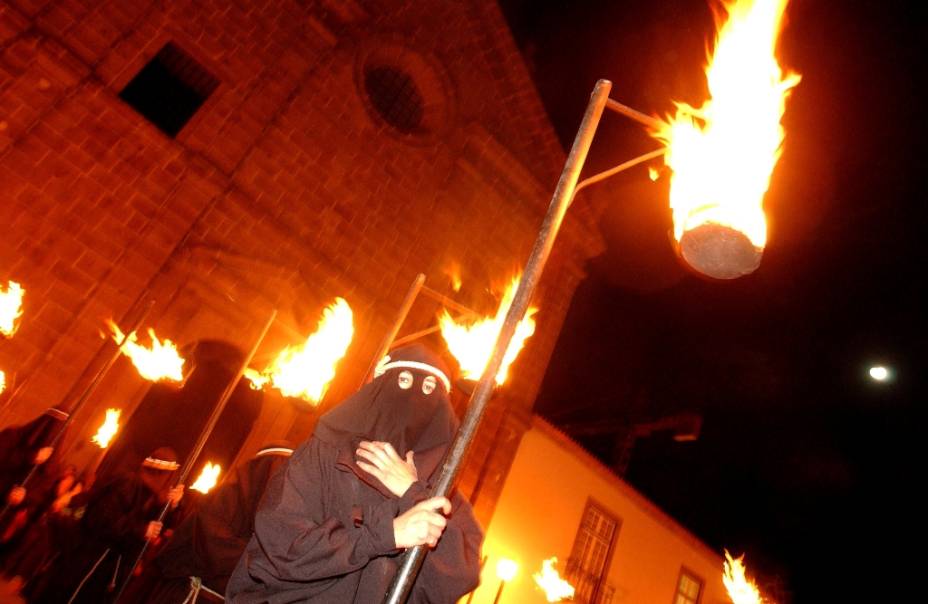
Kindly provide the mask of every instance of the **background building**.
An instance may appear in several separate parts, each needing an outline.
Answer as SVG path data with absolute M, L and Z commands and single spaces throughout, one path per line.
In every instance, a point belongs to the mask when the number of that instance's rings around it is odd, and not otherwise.
M 99 335 L 107 317 L 127 327 L 151 299 L 155 307 L 145 324 L 191 351 L 218 344 L 225 353 L 204 357 L 203 365 L 230 366 L 251 346 L 272 308 L 280 313 L 256 358 L 257 367 L 307 336 L 335 295 L 345 297 L 355 311 L 355 339 L 323 406 L 355 390 L 415 274 L 424 272 L 432 289 L 452 294 L 446 268 L 453 260 L 461 265 L 464 287 L 455 298 L 488 314 L 497 305 L 486 289 L 506 281 L 524 263 L 564 157 L 496 2 L 307 1 L 277 0 L 272 2 L 8 0 L 0 6 L 0 280 L 16 279 L 26 289 L 25 314 L 16 337 L 0 342 L 0 365 L 12 382 L 0 400 L 0 425 L 26 421 L 51 404 L 72 402 L 115 348 Z M 583 263 L 599 246 L 582 207 L 569 215 L 541 287 L 537 331 L 513 369 L 511 381 L 491 407 L 460 485 L 470 495 L 481 477 L 478 514 L 486 522 L 530 411 Z M 143 401 L 164 400 L 121 359 L 77 418 L 64 446 L 72 457 L 89 465 L 94 453 L 86 443 L 110 405 L 131 414 Z M 238 406 L 236 425 L 251 428 L 229 440 L 233 456 L 248 456 L 271 437 L 303 438 L 315 418 L 307 405 L 266 394 L 261 403 Z M 202 393 L 162 421 L 145 424 L 143 431 L 196 432 L 207 414 Z M 441 307 L 420 301 L 410 315 L 405 332 L 432 324 Z M 232 428 L 232 420 L 221 423 L 220 436 Z
M 523 437 L 488 529 L 484 550 L 485 560 L 481 584 L 472 601 L 477 604 L 493 602 L 501 583 L 495 571 L 500 558 L 512 559 L 520 567 L 515 577 L 504 586 L 499 602 L 525 604 L 546 602 L 531 575 L 541 570 L 543 560 L 557 556 L 556 570 L 576 588 L 575 602 L 606 604 L 721 604 L 730 602 L 721 579 L 724 559 L 609 470 L 605 465 L 537 415 Z

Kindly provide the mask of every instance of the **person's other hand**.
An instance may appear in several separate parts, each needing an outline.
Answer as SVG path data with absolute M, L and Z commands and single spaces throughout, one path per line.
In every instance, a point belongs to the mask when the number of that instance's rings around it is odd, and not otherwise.
M 43 447 L 38 450 L 36 454 L 34 462 L 37 464 L 41 464 L 48 460 L 55 448 L 52 447 Z
M 158 521 L 150 521 L 147 526 L 144 536 L 146 540 L 150 541 L 158 538 L 160 534 L 163 527 L 163 523 Z
M 176 507 L 180 502 L 183 496 L 184 492 L 184 485 L 181 484 L 171 488 L 168 493 L 167 499 L 172 507 Z
M 25 498 L 26 494 L 26 490 L 23 486 L 15 485 L 11 490 L 8 495 L 7 501 L 11 505 L 15 506 L 20 504 Z
M 356 451 L 356 455 L 366 461 L 358 460 L 356 465 L 376 478 L 391 492 L 400 498 L 418 478 L 417 472 L 414 462 L 414 455 L 412 451 L 407 452 L 405 462 L 390 443 L 362 441 Z
M 444 497 L 433 497 L 417 504 L 393 520 L 395 543 L 398 548 L 407 548 L 426 544 L 431 547 L 435 547 L 447 524 L 447 519 L 439 510 L 445 514 L 449 514 L 451 510 L 450 501 Z

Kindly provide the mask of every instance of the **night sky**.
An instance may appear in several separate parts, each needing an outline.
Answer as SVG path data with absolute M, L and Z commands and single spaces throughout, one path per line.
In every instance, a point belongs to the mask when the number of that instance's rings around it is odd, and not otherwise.
M 918 555 L 903 555 L 910 545 L 920 546 L 921 523 L 913 490 L 924 474 L 920 376 L 925 304 L 920 296 L 924 223 L 924 48 L 928 28 L 911 3 L 792 0 L 779 51 L 781 65 L 803 76 L 787 105 L 785 148 L 768 193 L 769 242 L 759 271 L 733 282 L 711 282 L 695 276 L 678 263 L 668 239 L 667 178 L 652 184 L 644 170 L 631 171 L 597 186 L 577 200 L 598 210 L 607 252 L 591 261 L 565 324 L 535 409 L 610 464 L 616 441 L 628 426 L 685 410 L 703 414 L 703 430 L 697 442 L 676 443 L 667 432 L 636 441 L 626 479 L 715 549 L 746 554 L 746 564 L 764 587 L 786 589 L 793 602 L 898 601 L 922 593 Z M 707 0 L 624 1 L 620 0 L 503 0 L 502 5 L 562 143 L 569 147 L 596 78 L 613 80 L 612 98 L 651 114 L 668 114 L 675 99 L 700 104 L 705 93 L 703 66 L 713 23 Z M 587 175 L 657 147 L 636 124 L 607 111 L 587 163 Z M 892 366 L 896 378 L 887 384 L 871 381 L 866 370 L 878 362 Z

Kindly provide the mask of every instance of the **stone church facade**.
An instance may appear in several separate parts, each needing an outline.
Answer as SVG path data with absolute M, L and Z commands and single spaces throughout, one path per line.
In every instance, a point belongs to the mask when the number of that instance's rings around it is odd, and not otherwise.
M 5 0 L 0 9 L 0 282 L 17 281 L 26 289 L 25 312 L 16 336 L 0 341 L 0 366 L 10 381 L 0 400 L 0 426 L 21 423 L 53 404 L 71 405 L 116 349 L 100 334 L 108 317 L 126 328 L 154 301 L 143 326 L 183 345 L 218 339 L 244 352 L 251 349 L 271 310 L 279 313 L 255 358 L 256 366 L 312 333 L 324 307 L 338 295 L 346 299 L 355 312 L 355 338 L 320 410 L 356 389 L 415 275 L 425 273 L 428 287 L 489 315 L 496 305 L 487 289 L 506 282 L 524 263 L 565 158 L 498 6 L 493 1 L 421 2 L 394 0 L 149 1 Z M 487 523 L 520 438 L 529 424 L 533 402 L 585 261 L 600 245 L 581 207 L 568 217 L 536 297 L 538 328 L 490 406 L 459 484 Z M 129 416 L 150 390 L 125 360 L 119 360 L 77 414 L 63 447 L 78 463 L 90 464 L 94 453 L 86 444 L 107 407 L 118 406 Z M 304 439 L 319 409 L 268 392 L 238 455 L 247 457 L 269 439 Z M 419 297 L 399 335 L 433 325 L 442 305 L 431 298 Z M 446 272 L 453 263 L 460 265 L 464 287 L 456 293 Z

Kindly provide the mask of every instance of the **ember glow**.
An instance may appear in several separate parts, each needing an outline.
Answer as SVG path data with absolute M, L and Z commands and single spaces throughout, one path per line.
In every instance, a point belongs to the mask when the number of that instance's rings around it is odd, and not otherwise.
M 191 486 L 190 489 L 206 494 L 217 484 L 219 475 L 221 471 L 221 466 L 217 464 L 207 461 L 199 476 Z
M 121 413 L 119 409 L 111 408 L 106 411 L 105 420 L 91 440 L 95 444 L 102 449 L 106 449 L 119 428 L 119 421 Z
M 535 582 L 544 592 L 548 602 L 557 602 L 574 597 L 575 589 L 568 582 L 560 577 L 555 567 L 557 560 L 556 556 L 542 562 L 542 570 L 538 573 L 533 574 L 533 578 Z
M 335 375 L 338 362 L 344 357 L 353 337 L 353 313 L 347 302 L 341 298 L 336 298 L 335 302 L 325 309 L 316 331 L 302 345 L 289 347 L 283 350 L 271 365 L 262 372 L 249 369 L 244 374 L 252 383 L 253 388 L 260 389 L 269 384 L 286 396 L 298 397 L 315 404 L 321 400 Z
M 445 267 L 444 272 L 449 278 L 452 288 L 454 292 L 459 292 L 462 286 L 461 267 L 459 263 L 455 261 L 452 261 Z
M 9 281 L 5 287 L 0 287 L 0 334 L 8 338 L 14 335 L 18 327 L 18 320 L 23 314 L 22 304 L 24 291 L 18 282 Z
M 755 583 L 747 578 L 745 574 L 745 568 L 742 562 L 744 557 L 743 555 L 734 560 L 726 549 L 725 554 L 725 560 L 723 570 L 723 582 L 727 590 L 729 597 L 734 604 L 761 604 L 763 600 Z
M 138 343 L 137 333 L 132 332 L 121 349 L 122 353 L 130 358 L 140 375 L 145 379 L 151 381 L 168 381 L 181 382 L 183 378 L 184 359 L 180 356 L 174 343 L 170 339 L 159 340 L 156 336 L 154 330 L 149 328 L 148 333 L 152 343 L 149 349 Z M 111 320 L 106 321 L 112 332 L 112 338 L 118 344 L 122 342 L 124 335 L 118 326 Z
M 502 299 L 495 316 L 477 320 L 465 318 L 459 321 L 453 318 L 445 309 L 439 319 L 442 335 L 450 351 L 459 364 L 462 377 L 469 379 L 479 379 L 488 363 L 506 315 L 513 301 L 520 276 L 516 276 L 511 282 Z M 535 320 L 531 317 L 537 312 L 537 308 L 529 308 L 517 327 L 496 377 L 497 384 L 504 383 L 508 375 L 509 366 L 517 357 L 525 342 L 535 332 Z
M 787 0 L 723 0 L 727 17 L 720 26 L 714 52 L 706 69 L 709 97 L 700 108 L 677 102 L 676 115 L 654 135 L 669 146 L 664 160 L 672 172 L 670 197 L 675 236 L 687 261 L 700 268 L 688 254 L 709 253 L 708 248 L 746 251 L 754 266 L 747 266 L 738 274 L 712 276 L 731 278 L 751 272 L 758 265 L 767 237 L 767 228 L 762 206 L 772 173 L 781 153 L 784 131 L 780 123 L 789 91 L 800 81 L 799 75 L 783 72 L 774 54 Z

